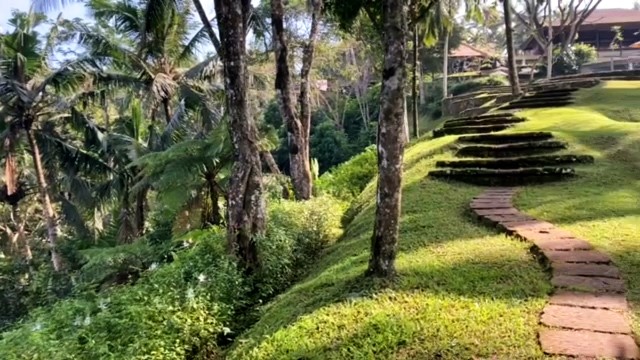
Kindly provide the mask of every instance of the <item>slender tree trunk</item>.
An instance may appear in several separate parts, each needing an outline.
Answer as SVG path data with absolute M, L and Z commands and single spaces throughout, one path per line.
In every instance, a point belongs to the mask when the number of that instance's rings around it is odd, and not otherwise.
M 57 250 L 58 232 L 58 227 L 56 215 L 52 204 L 44 171 L 39 147 L 34 137 L 30 125 L 25 128 L 25 131 L 32 154 L 34 163 L 38 186 L 47 228 L 48 240 L 50 248 L 52 264 L 55 271 L 61 271 L 63 268 L 63 261 Z
M 267 166 L 270 172 L 273 174 L 277 175 L 281 175 L 281 172 L 277 165 L 277 164 L 272 154 L 268 151 L 262 151 L 261 154 L 263 161 Z
M 222 220 L 221 211 L 219 203 L 219 199 L 220 195 L 216 186 L 215 179 L 215 174 L 209 172 L 205 175 L 211 204 L 211 213 L 207 220 L 206 220 L 208 224 L 214 226 L 218 226 L 222 224 Z
M 379 174 L 377 188 L 377 203 L 374 233 L 372 239 L 371 255 L 367 275 L 379 277 L 391 277 L 395 272 L 395 260 L 399 229 L 399 220 L 401 207 L 402 166 L 404 149 L 403 132 L 403 93 L 405 81 L 405 39 L 407 31 L 406 24 L 406 13 L 403 0 L 383 0 L 385 58 L 384 56 L 383 83 L 381 97 L 381 106 L 378 130 L 378 142 L 377 149 Z
M 200 1 L 201 0 L 193 0 L 194 5 L 201 21 L 213 45 L 216 52 L 221 59 L 222 55 L 221 50 L 221 45 L 219 40 L 214 31 L 210 21 L 207 16 L 205 11 Z
M 259 265 L 256 237 L 265 232 L 266 209 L 262 183 L 262 171 L 258 143 L 256 126 L 249 114 L 247 95 L 247 88 L 245 28 L 248 15 L 244 12 L 250 7 L 250 0 L 214 0 L 222 46 L 227 106 L 229 114 L 230 128 L 235 160 L 232 170 L 228 195 L 228 251 L 237 256 L 246 273 L 253 273 Z
M 166 119 L 166 123 L 168 124 L 171 122 L 172 116 L 170 108 L 170 102 L 168 98 L 164 98 L 162 101 Z
M 549 0 L 547 5 L 548 9 L 548 18 L 549 22 L 548 31 L 548 39 L 549 43 L 547 49 L 547 78 L 550 79 L 552 78 L 553 54 L 553 22 L 552 18 L 553 14 L 552 9 L 552 5 L 550 0 Z
M 413 11 L 414 17 L 413 33 L 413 37 L 412 78 L 412 106 L 413 128 L 413 135 L 415 139 L 419 137 L 418 103 L 418 53 L 419 41 L 417 19 L 417 1 L 414 0 L 414 7 Z
M 15 242 L 17 246 L 21 251 L 24 258 L 27 262 L 30 262 L 32 258 L 32 253 L 28 238 L 26 236 L 24 231 L 25 223 L 22 218 L 18 204 L 12 204 L 11 209 L 11 218 L 16 230 L 15 234 L 16 240 Z
M 509 2 L 511 0 L 502 0 L 503 4 L 504 17 L 505 27 L 505 31 L 507 46 L 507 52 L 509 80 L 512 88 L 512 94 L 517 96 L 521 94 L 521 92 L 518 75 L 515 56 L 515 50 L 513 38 L 513 33 L 511 17 L 511 8 Z
M 445 29 L 444 47 L 443 54 L 443 80 L 442 85 L 444 98 L 447 98 L 449 96 L 448 89 L 448 69 L 449 61 L 448 57 L 449 47 L 449 30 Z
M 144 233 L 145 229 L 146 213 L 146 205 L 147 199 L 148 189 L 145 188 L 139 192 L 135 196 L 135 222 L 136 236 L 141 237 Z
M 297 199 L 303 200 L 310 199 L 312 192 L 312 180 L 309 155 L 309 133 L 310 113 L 308 108 L 309 94 L 309 87 L 308 78 L 313 56 L 313 44 L 306 47 L 303 62 L 302 74 L 306 79 L 302 79 L 301 90 L 301 96 L 305 96 L 305 99 L 300 99 L 301 103 L 307 102 L 301 110 L 307 113 L 302 115 L 302 120 L 297 117 L 291 90 L 291 79 L 288 60 L 289 53 L 284 26 L 284 6 L 282 0 L 272 0 L 271 3 L 273 35 L 275 48 L 276 68 L 275 86 L 281 113 L 287 127 L 289 147 L 290 170 L 294 191 Z M 317 19 L 314 24 L 317 33 Z

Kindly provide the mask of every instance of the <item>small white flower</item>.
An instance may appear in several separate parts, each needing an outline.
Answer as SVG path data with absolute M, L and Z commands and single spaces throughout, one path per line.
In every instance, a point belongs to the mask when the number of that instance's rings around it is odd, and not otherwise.
M 42 330 L 42 324 L 40 322 L 36 322 L 32 328 L 32 331 L 37 332 L 41 330 Z
M 198 276 L 198 281 L 201 283 L 205 282 L 207 279 L 205 274 L 201 273 Z
M 156 262 L 154 262 L 150 265 L 149 270 L 150 271 L 152 271 L 157 269 L 158 265 Z
M 102 299 L 100 299 L 98 306 L 99 309 L 103 311 L 107 309 L 108 307 L 108 300 Z
M 76 326 L 81 326 L 83 322 L 83 319 L 79 316 L 77 317 L 76 317 L 73 324 Z
M 195 292 L 193 288 L 189 288 L 186 295 L 187 299 L 191 301 L 192 300 L 195 298 Z
M 87 326 L 91 324 L 91 318 L 88 314 L 84 319 L 83 324 L 85 326 Z

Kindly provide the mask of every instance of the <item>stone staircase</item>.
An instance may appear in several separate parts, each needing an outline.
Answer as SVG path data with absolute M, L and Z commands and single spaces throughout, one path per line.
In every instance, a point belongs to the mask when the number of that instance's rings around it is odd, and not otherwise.
M 457 159 L 437 162 L 436 169 L 429 172 L 429 176 L 439 179 L 460 181 L 477 185 L 494 186 L 513 186 L 548 182 L 565 179 L 575 176 L 575 169 L 569 165 L 591 163 L 595 160 L 591 156 L 566 153 L 567 144 L 554 138 L 553 134 L 549 132 L 521 132 L 517 133 L 495 134 L 488 133 L 462 136 L 454 143 L 457 149 L 455 155 Z M 507 119 L 509 114 L 502 114 L 495 119 Z M 506 129 L 511 125 L 505 123 Z M 450 129 L 459 129 L 458 126 Z M 472 126 L 473 130 L 478 126 Z M 469 131 L 468 127 L 463 131 Z
M 495 132 L 507 129 L 513 126 L 514 124 L 525 121 L 525 119 L 516 117 L 509 113 L 499 113 L 495 114 L 487 114 L 453 119 L 445 122 L 442 128 L 438 129 L 433 132 L 433 137 L 439 137 L 447 135 L 482 134 L 483 133 Z
M 525 95 L 500 107 L 500 110 L 526 109 L 550 107 L 560 107 L 569 105 L 573 103 L 573 94 L 578 88 L 567 88 L 565 89 L 561 89 L 543 90 L 528 94 Z

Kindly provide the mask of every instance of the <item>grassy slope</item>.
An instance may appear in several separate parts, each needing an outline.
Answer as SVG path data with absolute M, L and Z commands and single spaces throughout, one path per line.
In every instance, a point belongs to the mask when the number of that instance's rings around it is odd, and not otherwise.
M 330 249 L 310 276 L 265 308 L 261 321 L 250 331 L 241 336 L 236 347 L 228 354 L 231 359 L 420 359 L 436 357 L 454 359 L 497 356 L 515 358 L 542 358 L 536 339 L 537 318 L 550 289 L 546 275 L 530 257 L 524 244 L 509 239 L 470 220 L 467 213 L 468 201 L 482 189 L 458 184 L 448 184 L 430 180 L 425 177 L 437 158 L 451 157 L 447 152 L 434 157 L 433 152 L 441 153 L 453 139 L 447 137 L 419 143 L 408 149 L 406 156 L 400 250 L 397 265 L 400 278 L 388 291 L 361 277 L 366 267 L 374 212 L 374 186 L 370 185 L 359 198 L 364 209 L 348 228 L 343 240 Z
M 536 339 L 538 317 L 550 289 L 547 276 L 528 254 L 526 245 L 505 237 L 470 220 L 466 211 L 470 198 L 482 190 L 476 187 L 432 181 L 424 176 L 437 160 L 452 158 L 446 147 L 454 138 L 447 137 L 417 143 L 406 151 L 403 197 L 403 212 L 398 262 L 399 281 L 386 290 L 360 276 L 366 267 L 374 210 L 374 188 L 371 184 L 358 199 L 364 210 L 348 228 L 344 239 L 329 250 L 310 276 L 265 308 L 261 321 L 238 340 L 238 345 L 229 352 L 229 359 L 452 359 L 489 358 L 530 359 L 543 358 Z M 579 94 L 579 105 L 570 108 L 527 111 L 525 115 L 533 120 L 520 125 L 516 130 L 550 130 L 574 144 L 572 151 L 593 154 L 597 159 L 597 164 L 580 167 L 580 178 L 572 181 L 523 189 L 517 200 L 521 208 L 543 219 L 552 221 L 584 237 L 614 257 L 629 283 L 634 309 L 640 309 L 640 212 L 640 124 L 615 120 L 638 120 L 640 113 L 632 109 L 635 99 L 640 98 L 640 82 L 610 82 L 603 88 L 585 90 Z M 635 331 L 640 330 L 640 324 L 636 320 Z
M 557 135 L 570 141 L 576 151 L 593 154 L 596 158 L 596 166 L 587 165 L 579 169 L 580 177 L 573 181 L 544 186 L 524 188 L 516 201 L 520 208 L 540 218 L 554 223 L 588 240 L 597 248 L 611 255 L 622 271 L 630 291 L 629 295 L 634 311 L 634 331 L 640 334 L 640 121 L 640 108 L 637 104 L 640 97 L 640 82 L 608 82 L 601 87 L 582 91 L 578 96 L 578 103 L 571 108 L 528 111 L 522 114 L 535 121 L 523 123 L 519 129 L 554 131 Z

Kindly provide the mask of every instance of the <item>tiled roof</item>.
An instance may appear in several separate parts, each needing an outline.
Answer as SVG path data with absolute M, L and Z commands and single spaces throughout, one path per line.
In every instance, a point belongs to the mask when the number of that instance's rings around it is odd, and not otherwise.
M 451 52 L 450 57 L 487 57 L 492 56 L 488 52 L 478 49 L 470 45 L 462 43 L 459 47 Z
M 640 23 L 640 10 L 615 8 L 617 9 L 595 9 L 585 20 L 582 25 L 601 25 L 606 24 L 615 25 L 627 23 Z M 554 26 L 558 25 L 557 21 Z

